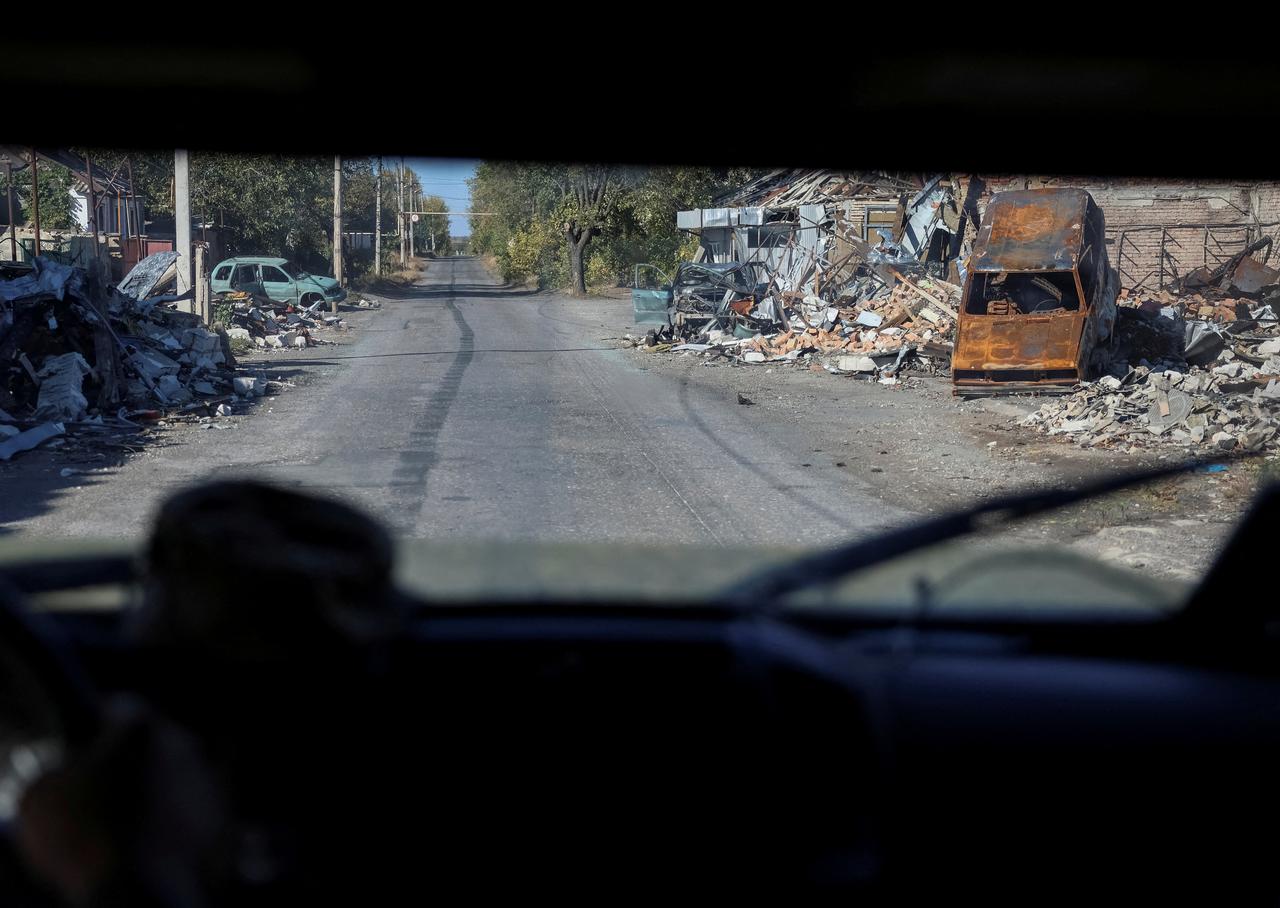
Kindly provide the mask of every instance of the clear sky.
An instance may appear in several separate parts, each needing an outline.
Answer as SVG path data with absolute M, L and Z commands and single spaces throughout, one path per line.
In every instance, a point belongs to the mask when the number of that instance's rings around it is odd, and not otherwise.
M 451 211 L 468 210 L 470 202 L 466 180 L 473 175 L 478 161 L 469 160 L 426 158 L 406 158 L 406 164 L 418 177 L 426 194 L 441 196 Z M 463 237 L 470 235 L 470 219 L 462 216 L 450 216 L 450 236 Z

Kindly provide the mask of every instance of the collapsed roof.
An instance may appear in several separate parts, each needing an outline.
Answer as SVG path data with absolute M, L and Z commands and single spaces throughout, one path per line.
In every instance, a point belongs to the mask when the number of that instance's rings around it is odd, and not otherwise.
M 793 208 L 803 205 L 867 197 L 888 198 L 918 191 L 925 185 L 925 180 L 913 176 L 876 172 L 851 173 L 817 169 L 783 169 L 774 171 L 718 197 L 712 203 L 718 207 L 767 207 L 776 209 Z

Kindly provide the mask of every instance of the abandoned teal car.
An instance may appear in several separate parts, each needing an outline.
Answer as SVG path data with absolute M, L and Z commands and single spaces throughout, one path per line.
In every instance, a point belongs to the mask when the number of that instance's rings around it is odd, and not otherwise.
M 215 266 L 210 280 L 213 292 L 227 292 L 240 289 L 250 289 L 276 302 L 308 307 L 321 302 L 340 302 L 346 298 L 346 292 L 333 277 L 312 275 L 285 258 L 240 256 L 222 261 Z

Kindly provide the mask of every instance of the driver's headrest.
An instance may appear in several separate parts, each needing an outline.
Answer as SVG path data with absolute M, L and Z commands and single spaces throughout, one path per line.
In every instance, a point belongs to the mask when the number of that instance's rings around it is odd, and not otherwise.
M 271 655 L 358 633 L 362 624 L 376 624 L 392 610 L 392 538 L 377 522 L 345 503 L 254 481 L 223 481 L 202 485 L 174 495 L 161 507 L 148 548 L 148 593 L 137 628 L 148 642 L 231 649 L 241 655 Z

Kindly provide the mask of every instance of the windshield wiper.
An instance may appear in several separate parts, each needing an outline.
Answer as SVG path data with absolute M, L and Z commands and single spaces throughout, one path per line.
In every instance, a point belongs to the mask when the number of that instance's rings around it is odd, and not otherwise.
M 870 538 L 848 543 L 833 549 L 804 556 L 764 570 L 734 584 L 712 599 L 715 604 L 746 608 L 766 608 L 787 595 L 832 584 L 855 573 L 912 552 L 983 529 L 996 527 L 1137 485 L 1202 468 L 1221 459 L 1195 461 L 1143 471 L 1119 474 L 1073 489 L 1057 488 L 1017 493 Z

